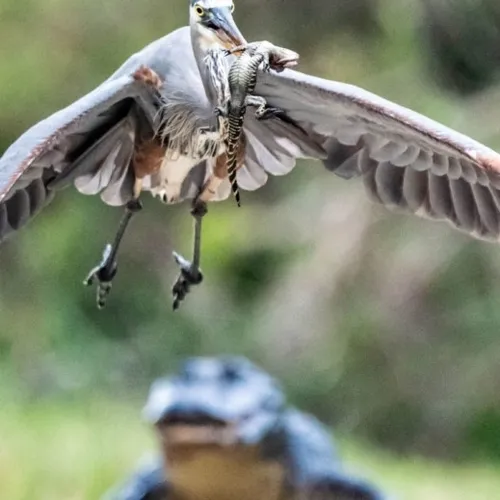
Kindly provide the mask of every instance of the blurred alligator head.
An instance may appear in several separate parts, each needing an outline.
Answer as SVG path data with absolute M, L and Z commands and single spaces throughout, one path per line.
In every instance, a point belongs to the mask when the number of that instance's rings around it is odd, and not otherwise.
M 135 475 L 131 481 L 114 496 L 113 500 L 162 500 L 169 498 L 188 500 L 283 500 L 300 498 L 306 500 L 379 500 L 384 498 L 373 486 L 344 472 L 331 439 L 331 432 L 314 417 L 285 404 L 285 396 L 279 384 L 269 375 L 242 357 L 221 357 L 217 358 L 191 358 L 185 361 L 175 375 L 157 380 L 153 385 L 143 412 L 145 418 L 157 429 L 163 457 Z
M 221 358 L 191 358 L 185 361 L 177 374 L 171 377 L 157 380 L 152 386 L 147 403 L 143 411 L 145 419 L 157 427 L 166 446 L 172 449 L 215 446 L 226 447 L 241 444 L 246 446 L 256 444 L 277 425 L 285 406 L 283 393 L 277 382 L 267 374 L 242 357 L 223 357 Z

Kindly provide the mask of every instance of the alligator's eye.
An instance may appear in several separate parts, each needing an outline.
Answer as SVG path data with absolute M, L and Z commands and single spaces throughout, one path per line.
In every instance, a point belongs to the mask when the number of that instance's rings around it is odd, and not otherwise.
M 180 383 L 187 381 L 192 381 L 196 379 L 196 367 L 195 362 L 191 361 L 187 361 L 183 363 L 183 364 L 180 368 L 178 376 Z
M 226 381 L 230 382 L 234 382 L 240 378 L 238 367 L 232 364 L 227 364 L 224 368 L 223 373 L 223 377 Z
M 194 9 L 196 13 L 199 17 L 203 17 L 205 13 L 205 10 L 201 5 L 197 4 L 194 7 Z

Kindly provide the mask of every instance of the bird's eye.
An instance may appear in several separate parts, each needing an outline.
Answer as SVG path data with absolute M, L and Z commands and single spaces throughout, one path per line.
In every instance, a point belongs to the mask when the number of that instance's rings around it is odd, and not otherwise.
M 196 13 L 199 17 L 203 17 L 205 13 L 205 12 L 204 8 L 200 5 L 196 5 L 194 8 L 194 9 Z
M 234 12 L 235 8 L 234 2 L 233 4 L 232 2 L 230 9 L 231 13 Z

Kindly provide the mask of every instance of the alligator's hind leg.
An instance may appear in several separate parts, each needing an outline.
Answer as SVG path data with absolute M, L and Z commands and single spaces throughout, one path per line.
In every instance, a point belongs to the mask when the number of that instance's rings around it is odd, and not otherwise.
M 265 120 L 284 113 L 283 109 L 268 106 L 266 99 L 260 96 L 248 95 L 245 102 L 247 106 L 252 106 L 256 107 L 255 115 L 258 120 Z

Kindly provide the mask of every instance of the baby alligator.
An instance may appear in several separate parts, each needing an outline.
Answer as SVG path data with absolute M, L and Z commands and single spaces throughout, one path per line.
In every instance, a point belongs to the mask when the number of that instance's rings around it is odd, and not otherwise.
M 225 109 L 218 108 L 217 113 L 227 119 L 227 128 L 228 132 L 226 141 L 227 167 L 228 176 L 233 194 L 239 207 L 240 205 L 240 197 L 236 177 L 240 145 L 242 139 L 244 118 L 247 106 L 257 106 L 256 117 L 261 120 L 273 116 L 281 111 L 275 108 L 268 107 L 265 99 L 260 96 L 253 95 L 257 81 L 257 72 L 261 64 L 263 72 L 272 69 L 279 71 L 296 65 L 299 58 L 298 54 L 288 49 L 276 46 L 267 41 L 251 43 L 245 46 L 240 46 L 230 50 L 228 54 L 238 52 L 242 53 L 235 61 L 229 70 L 228 79 L 230 98 Z

